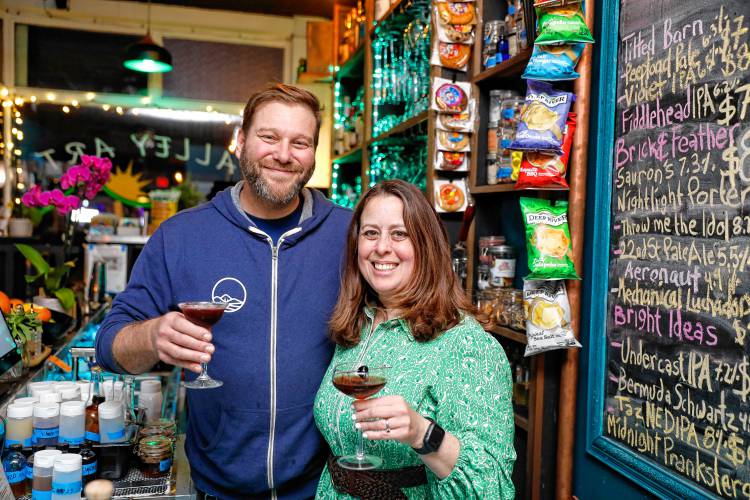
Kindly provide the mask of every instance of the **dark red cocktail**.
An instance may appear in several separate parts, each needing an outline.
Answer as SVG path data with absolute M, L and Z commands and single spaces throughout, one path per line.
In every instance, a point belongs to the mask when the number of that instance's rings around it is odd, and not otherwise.
M 386 384 L 386 378 L 381 376 L 364 376 L 356 375 L 340 374 L 333 377 L 333 384 L 338 390 L 347 395 L 359 399 L 365 399 L 379 392 Z
M 225 303 L 205 302 L 186 302 L 178 304 L 184 315 L 190 322 L 210 330 L 212 326 L 220 320 L 226 307 Z M 191 381 L 183 382 L 184 387 L 192 389 L 206 389 L 219 387 L 223 385 L 222 381 L 211 378 L 207 373 L 207 364 L 201 361 L 201 373 L 197 378 Z

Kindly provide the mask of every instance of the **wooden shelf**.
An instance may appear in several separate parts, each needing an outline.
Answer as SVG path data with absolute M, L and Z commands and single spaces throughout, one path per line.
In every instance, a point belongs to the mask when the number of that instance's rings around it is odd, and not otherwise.
M 532 52 L 532 48 L 528 48 L 522 50 L 515 56 L 491 68 L 485 70 L 477 74 L 472 76 L 471 81 L 478 84 L 483 82 L 492 81 L 499 78 L 516 77 L 521 75 L 525 68 L 530 58 Z
M 520 428 L 528 432 L 529 428 L 528 418 L 521 416 L 516 413 L 514 413 L 514 417 L 515 425 Z
M 332 158 L 330 163 L 348 163 L 361 162 L 362 156 L 362 146 L 361 144 L 348 151 Z
M 364 70 L 364 43 L 360 43 L 360 45 L 344 63 L 340 65 L 338 70 L 335 75 L 335 79 L 339 80 L 346 78 L 362 78 Z
M 473 186 L 469 188 L 472 195 L 477 194 L 482 194 L 501 193 L 517 191 L 514 189 L 515 183 L 502 183 L 503 184 Z
M 487 329 L 487 331 L 495 335 L 500 336 L 521 344 L 527 344 L 527 337 L 525 334 L 509 328 L 495 325 Z
M 407 120 L 387 131 L 368 141 L 368 145 L 381 141 L 389 137 L 402 133 L 411 128 L 427 120 L 429 113 L 429 109 Z
M 303 84 L 316 83 L 327 83 L 332 81 L 332 75 L 325 73 L 312 73 L 304 72 L 299 74 L 297 79 L 297 83 Z
M 375 32 L 380 25 L 385 22 L 389 20 L 394 13 L 400 8 L 403 3 L 407 3 L 403 0 L 398 0 L 394 3 L 393 3 L 380 20 L 375 20 L 375 24 L 369 29 L 368 33 L 368 37 L 373 38 Z

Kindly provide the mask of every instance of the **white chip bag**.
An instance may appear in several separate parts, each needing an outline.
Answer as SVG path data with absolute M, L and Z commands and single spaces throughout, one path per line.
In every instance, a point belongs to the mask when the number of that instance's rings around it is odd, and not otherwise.
M 525 356 L 529 356 L 552 350 L 573 347 L 582 347 L 573 334 L 570 324 L 571 313 L 565 285 L 563 280 L 551 280 L 535 281 L 529 280 L 524 282 L 524 303 L 527 319 L 526 323 L 527 341 Z

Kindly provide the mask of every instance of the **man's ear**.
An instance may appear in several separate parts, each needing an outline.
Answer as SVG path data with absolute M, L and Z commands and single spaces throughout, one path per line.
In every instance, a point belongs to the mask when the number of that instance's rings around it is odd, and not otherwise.
M 236 146 L 234 154 L 237 159 L 240 160 L 241 153 L 244 149 L 245 139 L 245 134 L 241 128 L 238 132 L 236 142 Z

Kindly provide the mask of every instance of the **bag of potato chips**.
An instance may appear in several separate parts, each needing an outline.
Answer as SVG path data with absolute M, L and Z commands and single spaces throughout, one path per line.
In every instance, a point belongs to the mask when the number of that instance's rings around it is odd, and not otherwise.
M 572 259 L 571 241 L 567 216 L 568 201 L 559 201 L 554 205 L 548 200 L 521 197 L 520 203 L 526 229 L 529 275 L 524 279 L 533 280 L 547 280 L 580 279 L 576 272 Z
M 575 337 L 570 325 L 571 315 L 569 303 L 564 282 L 559 280 L 553 281 L 530 281 L 524 281 L 524 306 L 527 318 L 526 322 L 527 342 L 524 356 L 529 356 L 552 350 L 573 347 L 582 347 Z
M 572 4 L 542 9 L 537 9 L 539 33 L 534 42 L 537 45 L 550 45 L 574 43 L 594 43 L 594 39 L 584 19 L 581 4 Z
M 518 175 L 515 189 L 570 189 L 565 177 L 576 126 L 576 113 L 569 113 L 563 140 L 563 152 L 561 156 L 544 154 L 535 152 L 526 152 L 523 156 Z
M 507 148 L 516 150 L 545 152 L 549 154 L 562 155 L 562 138 L 567 116 L 575 99 L 575 95 L 569 92 L 555 90 L 550 83 L 533 80 L 527 80 L 527 92 L 524 105 L 521 111 L 521 118 L 514 140 Z

